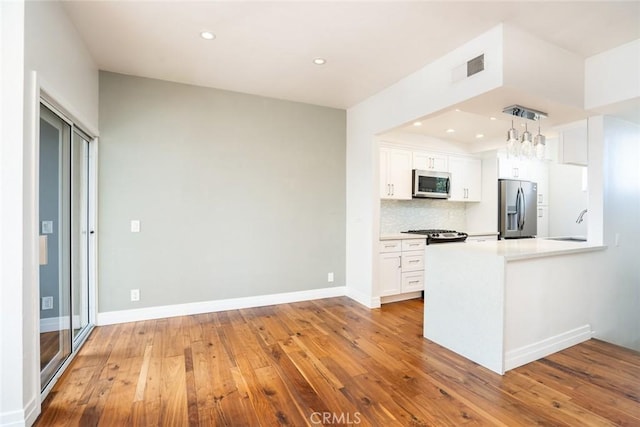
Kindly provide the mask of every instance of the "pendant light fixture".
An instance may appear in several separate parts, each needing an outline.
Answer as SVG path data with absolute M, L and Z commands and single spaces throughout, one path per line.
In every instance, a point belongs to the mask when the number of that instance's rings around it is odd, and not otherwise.
M 546 141 L 546 137 L 540 133 L 540 125 L 539 123 L 538 129 L 538 133 L 534 138 L 534 144 L 535 155 L 538 160 L 543 160 L 545 157 Z
M 528 130 L 527 124 L 525 122 L 525 132 L 523 132 L 521 142 L 521 149 L 520 151 L 521 157 L 527 158 L 531 158 L 533 142 L 532 141 L 532 134 Z
M 507 153 L 508 157 L 517 157 L 519 154 L 519 144 L 518 131 L 514 128 L 512 119 L 512 125 L 508 132 L 507 137 Z
M 515 157 L 532 158 L 535 154 L 535 157 L 541 160 L 544 158 L 544 154 L 546 142 L 545 136 L 541 134 L 540 127 L 538 123 L 538 133 L 533 140 L 532 135 L 528 130 L 528 125 L 525 121 L 525 129 L 519 142 L 518 139 L 518 133 L 513 124 L 513 120 L 507 135 L 507 152 L 509 157 Z M 522 118 L 539 122 L 542 119 L 548 117 L 546 113 L 517 105 L 513 105 L 503 109 L 503 113 Z

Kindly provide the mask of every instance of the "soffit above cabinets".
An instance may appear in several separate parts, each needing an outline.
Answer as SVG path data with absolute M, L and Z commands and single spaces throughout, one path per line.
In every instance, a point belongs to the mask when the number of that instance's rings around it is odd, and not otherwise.
M 538 130 L 538 122 L 508 115 L 502 112 L 504 107 L 516 104 L 546 112 L 549 116 L 539 121 L 541 132 L 549 139 L 558 135 L 554 127 L 586 118 L 588 114 L 581 109 L 551 102 L 547 99 L 542 99 L 520 91 L 508 88 L 500 88 L 490 92 L 427 116 L 418 118 L 390 131 L 398 135 L 398 133 L 422 136 L 459 144 L 466 145 L 468 150 L 476 152 L 491 149 L 502 146 L 506 143 L 506 136 L 513 120 L 514 126 L 522 132 L 526 123 L 529 131 L 535 135 Z M 481 139 L 477 136 L 482 133 Z M 416 126 L 417 121 L 420 125 Z

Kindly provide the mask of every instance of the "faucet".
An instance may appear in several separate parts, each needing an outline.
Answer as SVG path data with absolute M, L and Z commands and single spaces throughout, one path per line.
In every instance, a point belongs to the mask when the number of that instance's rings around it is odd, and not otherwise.
M 586 213 L 587 213 L 587 209 L 585 209 L 581 211 L 576 221 L 577 224 L 579 224 L 583 222 L 583 218 Z

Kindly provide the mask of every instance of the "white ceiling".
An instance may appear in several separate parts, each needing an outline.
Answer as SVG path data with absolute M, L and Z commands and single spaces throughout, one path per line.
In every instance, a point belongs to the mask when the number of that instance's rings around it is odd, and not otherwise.
M 65 1 L 64 6 L 100 69 L 104 70 L 340 108 L 349 108 L 501 22 L 510 23 L 566 49 L 587 57 L 640 37 L 640 1 L 608 2 L 481 2 L 430 1 L 426 2 L 301 1 L 295 2 L 196 1 Z M 216 40 L 206 41 L 198 36 L 205 29 L 216 34 Z M 324 57 L 328 61 L 323 67 L 312 64 L 314 57 Z
M 509 23 L 586 58 L 640 37 L 640 1 L 498 2 L 419 1 L 415 2 L 393 1 L 372 2 L 360 1 L 256 1 L 121 1 L 64 1 L 64 6 L 100 69 L 110 71 L 339 108 L 348 108 L 385 88 L 501 22 Z M 550 102 L 513 89 L 502 88 L 427 117 L 415 118 L 423 124 L 418 127 L 408 123 L 392 131 L 398 134 L 424 135 L 447 141 L 467 144 L 468 149 L 480 151 L 502 145 L 512 119 L 501 112 L 504 106 L 518 104 L 547 112 L 550 117 L 541 122 L 543 135 L 554 137 L 553 126 L 586 117 L 586 112 Z M 199 35 L 204 29 L 216 33 L 215 41 L 202 40 Z M 640 118 L 640 102 L 626 109 Z M 319 67 L 312 62 L 315 57 L 324 57 L 328 63 Z M 515 119 L 516 127 L 522 132 L 523 119 Z

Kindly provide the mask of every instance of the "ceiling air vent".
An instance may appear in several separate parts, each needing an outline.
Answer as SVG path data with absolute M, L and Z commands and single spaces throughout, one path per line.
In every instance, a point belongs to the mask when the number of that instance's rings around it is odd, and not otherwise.
M 482 54 L 456 67 L 452 71 L 452 82 L 457 82 L 480 72 L 484 70 L 484 54 Z
M 468 61 L 467 62 L 467 77 L 469 77 L 479 72 L 484 70 L 484 54 L 481 55 Z

